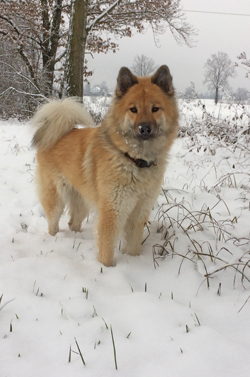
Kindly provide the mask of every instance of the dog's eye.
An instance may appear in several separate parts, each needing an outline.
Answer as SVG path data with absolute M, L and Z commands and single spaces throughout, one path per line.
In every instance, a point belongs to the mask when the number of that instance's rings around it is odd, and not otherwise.
M 160 107 L 153 106 L 152 109 L 153 114 L 154 112 L 158 112 L 159 108 Z
M 134 107 L 130 108 L 130 111 L 133 113 L 137 113 L 137 109 L 134 105 Z

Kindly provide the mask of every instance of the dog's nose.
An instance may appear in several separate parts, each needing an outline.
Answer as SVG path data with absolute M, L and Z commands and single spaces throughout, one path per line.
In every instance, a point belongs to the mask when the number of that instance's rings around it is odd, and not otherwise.
M 141 138 L 146 139 L 150 138 L 152 135 L 152 129 L 150 125 L 148 124 L 141 124 L 139 127 L 139 133 Z

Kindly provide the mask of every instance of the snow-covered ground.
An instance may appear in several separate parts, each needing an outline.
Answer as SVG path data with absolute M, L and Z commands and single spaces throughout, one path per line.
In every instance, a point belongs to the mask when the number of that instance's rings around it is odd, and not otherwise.
M 60 231 L 55 238 L 47 233 L 47 223 L 37 197 L 34 183 L 35 151 L 30 148 L 31 130 L 27 124 L 1 121 L 0 126 L 0 370 L 0 377 L 88 376 L 95 377 L 111 376 L 132 377 L 208 377 L 215 376 L 222 377 L 249 376 L 250 366 L 250 273 L 248 265 L 250 261 L 250 148 L 243 138 L 238 144 L 228 145 L 221 143 L 215 144 L 209 149 L 210 140 L 198 135 L 196 139 L 186 137 L 177 139 L 172 149 L 162 191 L 152 212 L 149 230 L 145 229 L 145 239 L 140 257 L 133 257 L 116 252 L 116 268 L 106 268 L 96 260 L 97 252 L 92 231 L 95 221 L 94 213 L 83 225 L 83 231 L 76 234 L 68 229 L 66 214 L 61 220 Z M 227 111 L 221 107 L 220 115 L 228 116 Z M 210 111 L 216 111 L 210 103 Z

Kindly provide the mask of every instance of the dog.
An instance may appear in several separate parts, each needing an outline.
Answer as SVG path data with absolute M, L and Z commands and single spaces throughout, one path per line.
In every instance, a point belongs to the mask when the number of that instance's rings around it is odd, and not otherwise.
M 68 225 L 71 230 L 77 232 L 81 230 L 82 222 L 93 206 L 98 210 L 97 240 L 99 261 L 106 266 L 114 266 L 114 249 L 118 235 L 122 235 L 125 242 L 124 251 L 130 255 L 140 255 L 141 245 L 144 227 L 160 191 L 167 162 L 167 155 L 178 131 L 178 108 L 170 72 L 167 66 L 163 65 L 150 77 L 137 77 L 126 67 L 121 68 L 118 75 L 116 90 L 106 117 L 100 126 L 94 127 L 92 119 L 81 103 L 74 98 L 68 98 L 58 101 L 51 101 L 41 107 L 34 116 L 33 123 L 37 128 L 32 141 L 33 146 L 37 149 L 37 163 L 36 178 L 39 197 L 47 218 L 49 233 L 54 236 L 59 230 L 59 219 L 67 205 L 70 218 Z M 86 126 L 79 129 L 78 125 Z

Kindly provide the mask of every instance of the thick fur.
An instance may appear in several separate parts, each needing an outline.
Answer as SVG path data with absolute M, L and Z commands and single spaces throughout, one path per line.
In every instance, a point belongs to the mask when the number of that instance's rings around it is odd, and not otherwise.
M 125 241 L 125 252 L 131 255 L 139 255 L 144 227 L 154 203 L 159 193 L 166 166 L 168 152 L 178 131 L 178 111 L 170 74 L 167 66 L 163 66 L 151 77 L 136 77 L 126 68 L 121 68 L 117 81 L 117 88 L 109 111 L 104 121 L 99 127 L 75 128 L 77 124 L 92 125 L 91 118 L 83 107 L 73 99 L 66 99 L 62 101 L 52 101 L 42 107 L 33 118 L 33 122 L 38 128 L 33 139 L 33 144 L 37 149 L 37 170 L 36 174 L 39 196 L 47 218 L 50 234 L 55 235 L 59 229 L 59 220 L 66 204 L 70 214 L 69 226 L 72 231 L 80 231 L 82 222 L 93 205 L 98 211 L 97 241 L 99 250 L 99 261 L 108 267 L 113 265 L 114 248 L 118 235 L 123 234 Z M 142 159 L 148 165 L 142 168 L 137 165 Z

